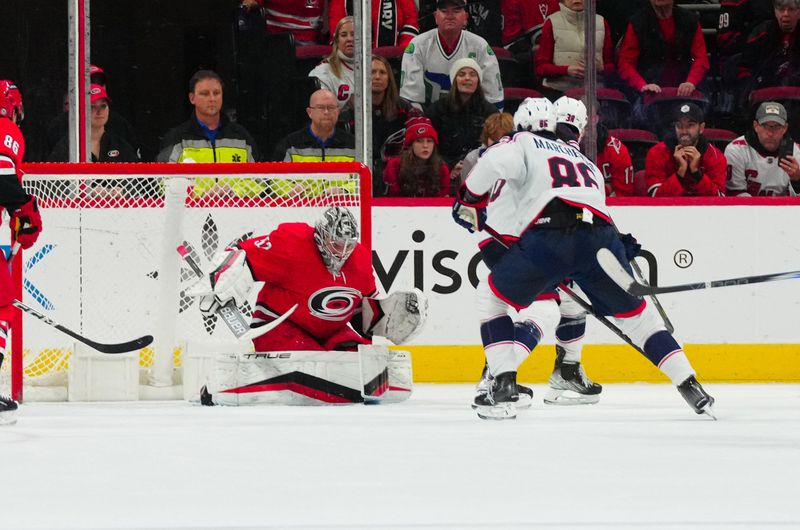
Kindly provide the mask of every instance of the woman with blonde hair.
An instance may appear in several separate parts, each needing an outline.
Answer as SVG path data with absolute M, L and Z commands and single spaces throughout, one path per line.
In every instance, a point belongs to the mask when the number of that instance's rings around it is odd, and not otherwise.
M 354 23 L 352 15 L 339 20 L 334 33 L 331 52 L 325 60 L 314 68 L 307 76 L 316 78 L 318 87 L 331 91 L 336 96 L 338 107 L 342 109 L 349 104 L 354 87 Z

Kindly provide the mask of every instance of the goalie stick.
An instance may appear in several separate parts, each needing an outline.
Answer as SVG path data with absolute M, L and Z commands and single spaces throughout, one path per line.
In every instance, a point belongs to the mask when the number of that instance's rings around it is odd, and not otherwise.
M 651 286 L 640 283 L 628 274 L 613 254 L 607 249 L 603 248 L 597 251 L 597 261 L 609 277 L 629 293 L 636 296 L 648 296 L 654 294 L 674 293 L 694 290 L 750 284 L 792 279 L 800 279 L 800 271 L 793 271 L 762 275 L 746 276 L 734 278 L 699 282 L 669 286 Z
M 237 339 L 246 340 L 252 340 L 270 331 L 279 325 L 289 317 L 299 305 L 296 304 L 274 320 L 258 327 L 251 328 L 237 308 L 235 300 L 231 299 L 225 304 L 218 307 L 215 312 L 224 322 Z M 188 250 L 188 242 L 184 241 L 181 245 L 176 248 L 182 258 L 189 266 L 198 278 L 203 278 L 203 273 L 196 261 L 193 259 Z
M 584 300 L 567 286 L 561 283 L 558 288 L 562 290 L 580 306 L 600 322 L 621 339 L 642 354 L 646 355 L 643 350 L 639 347 L 618 327 L 604 316 L 596 313 L 592 305 L 588 302 Z M 483 228 L 491 237 L 506 248 L 510 247 L 495 230 L 486 224 Z
M 145 347 L 153 342 L 153 338 L 150 334 L 130 341 L 121 343 L 102 343 L 91 340 L 69 329 L 34 309 L 16 299 L 12 301 L 12 305 L 66 334 L 100 352 L 108 354 L 115 354 L 124 353 L 137 350 Z

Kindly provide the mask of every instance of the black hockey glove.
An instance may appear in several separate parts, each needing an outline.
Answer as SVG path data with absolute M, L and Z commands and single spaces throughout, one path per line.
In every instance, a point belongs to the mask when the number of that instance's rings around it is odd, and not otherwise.
M 632 261 L 635 257 L 639 255 L 642 247 L 633 235 L 629 233 L 627 234 L 620 234 L 620 241 L 622 242 L 625 252 L 626 257 L 628 261 Z

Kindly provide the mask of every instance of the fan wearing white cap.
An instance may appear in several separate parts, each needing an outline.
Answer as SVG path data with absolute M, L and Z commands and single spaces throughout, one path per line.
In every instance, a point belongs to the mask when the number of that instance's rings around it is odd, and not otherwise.
M 486 118 L 497 112 L 497 108 L 486 99 L 483 88 L 484 73 L 477 61 L 471 58 L 462 58 L 453 62 L 449 72 L 451 87 L 438 101 L 428 107 L 427 114 L 439 134 L 440 142 L 440 153 L 451 169 L 451 178 L 459 178 L 463 160 L 470 151 L 480 146 L 480 135 Z
M 402 58 L 400 88 L 400 96 L 412 102 L 421 108 L 438 101 L 441 95 L 449 90 L 452 84 L 450 73 L 454 63 L 460 59 L 471 58 L 477 63 L 481 71 L 482 84 L 487 100 L 501 109 L 504 100 L 502 83 L 498 61 L 488 42 L 482 37 L 463 29 L 468 19 L 464 0 L 438 0 L 434 14 L 437 27 L 416 36 L 406 48 Z
M 751 128 L 743 135 L 732 141 L 724 150 L 728 166 L 727 195 L 742 196 L 795 196 L 800 194 L 800 148 L 790 135 L 788 129 L 788 116 L 785 107 L 778 102 L 768 101 L 760 104 L 756 112 Z

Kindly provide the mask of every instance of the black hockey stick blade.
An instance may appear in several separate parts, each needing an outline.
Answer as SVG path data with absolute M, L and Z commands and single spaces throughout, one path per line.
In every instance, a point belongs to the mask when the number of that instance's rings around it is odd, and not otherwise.
M 81 342 L 102 353 L 109 354 L 116 354 L 125 353 L 138 350 L 147 346 L 153 342 L 153 337 L 149 334 L 130 341 L 121 343 L 101 343 L 93 341 L 71 330 L 60 324 L 43 314 L 17 300 L 13 300 L 12 304 L 21 310 Z
M 694 290 L 760 283 L 783 280 L 800 279 L 800 271 L 791 271 L 780 273 L 733 278 L 660 287 L 643 285 L 632 278 L 625 270 L 613 254 L 607 249 L 603 248 L 597 251 L 597 258 L 598 262 L 608 276 L 629 293 L 636 296 L 681 292 Z

